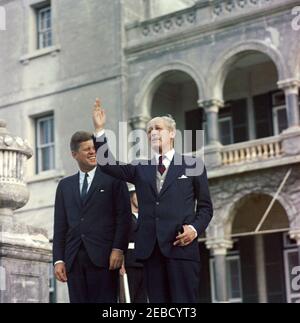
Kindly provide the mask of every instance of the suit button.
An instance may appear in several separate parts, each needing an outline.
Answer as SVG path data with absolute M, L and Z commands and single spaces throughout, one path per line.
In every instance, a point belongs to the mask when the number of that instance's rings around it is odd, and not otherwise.
M 156 221 L 159 221 L 159 217 L 156 217 Z
M 161 203 L 157 202 L 156 201 L 156 205 L 159 205 Z
M 85 238 L 85 235 L 83 234 L 82 233 L 81 238 Z
M 85 221 L 84 220 L 84 218 L 81 218 L 81 222 Z

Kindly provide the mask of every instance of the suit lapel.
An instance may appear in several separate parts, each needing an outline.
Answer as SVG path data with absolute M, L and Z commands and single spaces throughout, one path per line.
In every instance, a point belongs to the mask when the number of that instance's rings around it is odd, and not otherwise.
M 150 183 L 150 185 L 155 195 L 157 195 L 156 177 L 156 173 L 157 167 L 155 160 L 156 159 L 153 159 L 149 161 L 150 165 L 145 166 L 145 171 L 148 177 L 148 179 Z
M 169 167 L 167 175 L 164 183 L 159 195 L 163 195 L 171 184 L 174 182 L 183 171 L 184 170 L 184 166 L 182 163 L 179 165 L 175 165 L 175 163 L 174 161 L 176 157 L 176 160 L 182 160 L 182 157 L 178 154 L 175 153 L 174 157 Z
M 80 189 L 79 176 L 79 172 L 73 176 L 72 180 L 73 184 L 72 182 L 73 193 L 75 197 L 76 202 L 77 202 L 79 207 L 81 208 L 82 206 L 82 202 L 80 194 Z

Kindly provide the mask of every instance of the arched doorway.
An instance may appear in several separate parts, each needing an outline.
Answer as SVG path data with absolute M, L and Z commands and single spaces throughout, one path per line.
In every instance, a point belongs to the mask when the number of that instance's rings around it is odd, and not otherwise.
M 279 134 L 288 127 L 285 99 L 284 91 L 278 90 L 278 71 L 276 65 L 267 54 L 254 50 L 247 50 L 237 54 L 228 61 L 223 71 L 223 98 L 225 103 L 224 107 L 219 110 L 219 136 L 220 142 L 224 145 L 268 137 Z
M 179 139 L 179 131 L 183 139 L 184 130 L 193 130 L 193 142 L 185 142 L 184 152 L 190 152 L 199 149 L 196 144 L 195 135 L 195 130 L 201 130 L 204 119 L 203 110 L 198 107 L 199 94 L 196 82 L 190 75 L 182 71 L 176 70 L 172 71 L 164 72 L 159 78 L 159 84 L 157 85 L 152 97 L 151 104 L 151 117 L 166 115 L 172 115 L 176 122 L 178 132 L 177 136 Z M 182 147 L 176 147 L 178 151 L 182 151 Z M 181 145 L 181 142 L 176 141 L 177 144 Z
M 232 236 L 234 247 L 227 255 L 226 261 L 227 265 L 227 279 L 228 293 L 230 301 L 234 302 L 257 303 L 255 302 L 268 303 L 280 303 L 291 302 L 298 297 L 291 289 L 291 267 L 297 265 L 298 259 L 298 253 L 296 243 L 288 238 L 289 223 L 286 211 L 280 203 L 276 201 L 266 219 L 257 233 L 255 231 L 271 201 L 273 197 L 263 194 L 249 194 L 240 200 L 235 206 L 233 211 Z

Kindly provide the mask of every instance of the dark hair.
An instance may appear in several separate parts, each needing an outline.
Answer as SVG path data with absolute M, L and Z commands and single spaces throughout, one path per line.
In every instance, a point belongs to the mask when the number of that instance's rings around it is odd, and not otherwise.
M 84 142 L 94 139 L 91 137 L 93 137 L 92 133 L 91 133 L 84 131 L 79 131 L 74 134 L 73 135 L 70 142 L 70 147 L 71 151 L 75 151 L 74 152 L 78 151 L 81 143 Z

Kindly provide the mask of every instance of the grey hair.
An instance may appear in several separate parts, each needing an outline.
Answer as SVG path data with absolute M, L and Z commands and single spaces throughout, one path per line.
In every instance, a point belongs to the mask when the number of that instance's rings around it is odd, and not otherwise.
M 172 130 L 176 131 L 176 122 L 174 118 L 173 119 L 172 115 L 168 114 L 167 115 L 161 116 L 156 117 L 149 121 L 147 125 L 147 129 L 148 129 L 151 122 L 156 119 L 160 119 L 164 120 L 165 123 L 170 130 Z

